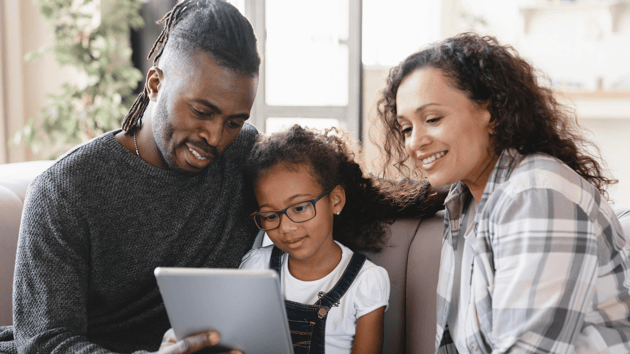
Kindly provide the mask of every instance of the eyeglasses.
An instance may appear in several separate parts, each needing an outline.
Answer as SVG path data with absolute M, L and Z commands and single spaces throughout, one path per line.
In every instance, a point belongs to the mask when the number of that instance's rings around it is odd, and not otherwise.
M 284 214 L 292 221 L 296 223 L 302 223 L 313 219 L 316 215 L 316 209 L 315 205 L 318 201 L 331 192 L 334 188 L 327 190 L 314 199 L 309 200 L 294 204 L 280 211 L 268 211 L 255 213 L 251 215 L 254 219 L 257 226 L 260 230 L 267 231 L 275 229 L 279 227 L 281 222 L 281 215 Z

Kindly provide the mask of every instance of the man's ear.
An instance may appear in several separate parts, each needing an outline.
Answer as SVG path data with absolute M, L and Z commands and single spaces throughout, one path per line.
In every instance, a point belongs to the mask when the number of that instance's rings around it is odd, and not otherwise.
M 156 66 L 152 66 L 148 71 L 146 80 L 145 87 L 148 93 L 148 98 L 153 102 L 157 101 L 158 92 L 159 92 L 163 78 L 163 71 Z
M 346 199 L 345 191 L 343 187 L 341 185 L 337 185 L 331 192 L 330 194 L 330 198 L 332 205 L 333 211 L 334 213 L 341 212 L 345 205 Z

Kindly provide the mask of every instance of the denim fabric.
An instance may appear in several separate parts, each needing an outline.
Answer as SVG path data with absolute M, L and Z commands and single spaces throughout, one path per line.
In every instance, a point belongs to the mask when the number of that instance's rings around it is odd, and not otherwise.
M 320 292 L 318 301 L 312 305 L 303 304 L 291 301 L 285 300 L 285 303 L 293 345 L 294 354 L 325 354 L 325 328 L 328 311 L 334 306 L 338 306 L 340 300 L 353 282 L 361 269 L 366 259 L 365 255 L 354 253 L 349 263 L 340 279 L 328 293 Z M 270 269 L 276 270 L 281 278 L 281 267 L 280 260 L 283 252 L 278 248 L 274 246 L 270 261 Z

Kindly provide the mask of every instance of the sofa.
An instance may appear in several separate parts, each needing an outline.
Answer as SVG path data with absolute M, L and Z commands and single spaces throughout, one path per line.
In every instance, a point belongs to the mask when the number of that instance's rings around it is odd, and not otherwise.
M 415 219 L 399 219 L 389 226 L 390 236 L 382 254 L 368 254 L 368 258 L 387 269 L 391 280 L 390 304 L 385 316 L 385 353 L 412 353 L 416 354 L 433 353 L 436 335 L 436 294 L 443 224 L 443 211 L 432 217 L 423 220 Z M 0 165 L 0 325 L 10 325 L 12 321 L 12 282 L 19 226 L 25 193 L 30 181 L 54 162 L 52 161 L 35 161 Z M 616 206 L 615 211 L 619 216 L 626 234 L 630 234 L 630 209 Z

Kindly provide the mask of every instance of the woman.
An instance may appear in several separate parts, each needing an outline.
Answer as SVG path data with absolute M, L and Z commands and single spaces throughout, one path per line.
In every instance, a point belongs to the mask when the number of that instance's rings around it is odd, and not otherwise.
M 412 55 L 391 71 L 379 107 L 379 118 L 388 126 L 385 143 L 386 161 L 404 171 L 407 160 L 411 160 L 435 187 L 452 184 L 446 202 L 445 227 L 438 288 L 437 328 L 436 347 L 439 352 L 503 353 L 630 352 L 630 298 L 628 292 L 630 281 L 629 258 L 624 234 L 606 199 L 605 186 L 616 182 L 604 176 L 602 165 L 584 149 L 589 143 L 580 136 L 568 113 L 554 98 L 551 90 L 538 82 L 535 70 L 510 47 L 500 45 L 496 39 L 472 34 L 460 34 Z

